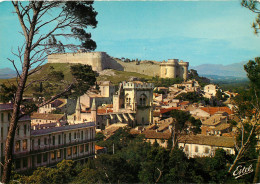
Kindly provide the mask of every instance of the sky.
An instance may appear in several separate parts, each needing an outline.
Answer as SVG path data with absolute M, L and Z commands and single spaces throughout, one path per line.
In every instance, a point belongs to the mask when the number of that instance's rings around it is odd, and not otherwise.
M 92 38 L 96 41 L 97 45 L 96 51 L 102 51 L 106 52 L 111 56 L 120 58 L 123 57 L 132 59 L 153 60 L 159 61 L 171 59 L 179 59 L 188 62 L 193 66 L 204 64 L 221 64 L 225 65 L 247 61 L 260 55 L 260 35 L 256 36 L 251 26 L 254 20 L 256 15 L 240 5 L 240 1 L 225 1 L 220 1 L 96 1 L 93 6 L 98 13 L 97 17 L 98 23 L 96 29 L 88 29 L 92 34 Z M 16 15 L 12 13 L 13 9 L 11 2 L 0 2 L 0 68 L 8 67 L 12 68 L 12 64 L 5 58 L 12 58 L 11 49 L 16 50 L 18 46 L 23 43 L 22 36 L 18 33 L 21 29 Z

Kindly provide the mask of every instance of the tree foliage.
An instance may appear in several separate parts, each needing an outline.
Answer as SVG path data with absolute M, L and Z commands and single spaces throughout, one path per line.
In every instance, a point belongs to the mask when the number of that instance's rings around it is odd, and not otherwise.
M 255 149 L 256 143 L 256 135 L 259 134 L 260 120 L 260 72 L 259 74 L 260 68 L 260 59 L 255 57 L 255 60 L 250 60 L 244 67 L 248 77 L 250 81 L 250 89 L 240 94 L 233 99 L 237 107 L 236 112 L 237 117 L 241 120 L 238 123 L 239 131 L 239 135 L 237 138 L 236 150 L 237 152 L 236 156 L 229 168 L 229 173 L 242 161 L 253 160 L 253 164 L 257 158 L 257 154 Z M 258 181 L 257 180 L 258 175 L 257 171 L 255 175 L 254 182 Z M 259 169 L 259 165 L 258 163 L 255 170 Z
M 252 27 L 254 30 L 255 34 L 258 34 L 259 33 L 260 25 L 260 2 L 256 0 L 242 0 L 241 5 L 247 8 L 253 12 L 257 14 L 255 21 L 252 23 Z
M 119 133 L 113 139 L 115 144 L 120 144 L 121 146 L 120 150 L 116 149 L 115 154 L 105 154 L 97 155 L 97 159 L 89 159 L 87 164 L 81 165 L 83 166 L 76 165 L 71 161 L 64 161 L 58 164 L 56 168 L 39 168 L 30 176 L 22 176 L 15 178 L 22 183 L 77 183 L 230 183 L 252 182 L 252 178 L 245 178 L 236 180 L 227 174 L 228 167 L 232 162 L 233 156 L 228 154 L 222 149 L 217 149 L 214 157 L 188 158 L 182 150 L 176 147 L 173 149 L 166 149 L 157 145 L 146 142 L 143 136 L 129 136 L 129 133 L 127 129 L 120 129 L 119 132 L 123 134 L 119 139 Z

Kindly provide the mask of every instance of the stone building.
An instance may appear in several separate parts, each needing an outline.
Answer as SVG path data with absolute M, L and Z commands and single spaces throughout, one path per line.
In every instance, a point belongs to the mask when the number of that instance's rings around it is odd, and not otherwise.
M 153 114 L 152 116 L 153 108 L 153 93 L 154 85 L 151 83 L 145 83 L 138 81 L 134 81 L 132 82 L 124 82 L 119 85 L 119 89 L 115 95 L 113 97 L 113 112 L 135 113 L 135 120 L 134 125 L 147 125 L 152 123 L 153 121 Z
M 94 71 L 100 72 L 106 69 L 112 69 L 122 71 L 135 72 L 143 74 L 150 76 L 157 76 L 163 78 L 174 78 L 179 77 L 185 80 L 188 78 L 188 69 L 189 63 L 187 62 L 180 61 L 180 63 L 178 59 L 169 59 L 166 63 L 166 61 L 161 62 L 153 61 L 142 61 L 137 63 L 135 62 L 124 62 L 119 59 L 113 58 L 109 56 L 106 52 L 80 52 L 76 53 L 64 53 L 52 54 L 48 56 L 48 63 L 77 63 L 91 65 Z
M 196 135 L 183 135 L 179 138 L 178 147 L 182 149 L 184 149 L 183 150 L 187 156 L 192 158 L 197 157 L 211 157 L 215 155 L 216 148 L 217 149 L 223 149 L 229 154 L 235 154 L 235 143 L 233 137 L 212 136 Z

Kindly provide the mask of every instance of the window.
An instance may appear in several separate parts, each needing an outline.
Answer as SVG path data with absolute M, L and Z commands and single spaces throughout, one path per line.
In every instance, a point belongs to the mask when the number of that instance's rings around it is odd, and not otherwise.
M 71 133 L 69 133 L 69 140 L 71 143 Z
M 15 159 L 15 163 L 16 169 L 20 169 L 21 168 L 20 159 Z
M 73 154 L 77 154 L 77 146 L 74 146 L 73 149 Z
M 44 138 L 44 145 L 47 145 L 47 138 Z
M 83 131 L 81 131 L 81 140 L 83 140 Z
M 195 146 L 195 152 L 198 152 L 198 146 Z
M 66 144 L 66 134 L 64 134 L 64 144 Z
M 147 98 L 145 94 L 142 94 L 140 97 L 140 101 L 139 102 L 141 106 L 145 106 L 146 104 L 146 98 Z
M 74 139 L 76 139 L 76 132 L 74 132 Z
M 43 155 L 39 154 L 37 156 L 37 164 L 41 164 L 42 156 Z
M 9 112 L 8 114 L 8 122 L 9 122 L 11 118 L 11 114 Z
M 57 158 L 61 158 L 61 151 L 59 149 L 57 152 Z
M 48 157 L 48 153 L 43 153 L 43 162 L 47 162 Z
M 229 149 L 227 149 L 226 152 L 227 154 L 231 154 L 231 150 Z
M 187 144 L 185 147 L 185 150 L 186 152 L 189 151 L 189 148 Z
M 38 146 L 40 146 L 40 144 L 41 140 L 39 138 L 38 140 Z
M 85 139 L 88 139 L 88 130 L 86 130 L 85 137 Z
M 1 144 L 1 155 L 3 156 L 4 149 L 3 144 L 2 142 Z
M 61 144 L 61 135 L 58 135 L 58 144 Z
M 207 146 L 204 151 L 204 153 L 208 153 L 207 154 L 209 153 L 209 148 Z
M 68 153 L 68 156 L 71 156 L 72 152 L 72 147 L 71 147 L 67 149 Z
M 84 145 L 80 145 L 80 153 L 83 153 L 84 151 Z
M 52 137 L 53 145 L 55 145 L 55 136 Z
M 26 125 L 24 125 L 24 135 L 26 135 Z
M 89 150 L 89 144 L 85 144 L 85 152 L 88 152 Z
M 5 121 L 4 120 L 4 113 L 1 113 L 1 122 Z
M 24 159 L 23 157 L 23 168 L 26 168 L 28 165 L 28 160 L 26 156 Z
M 3 140 L 3 127 L 1 127 L 1 137 Z
M 23 150 L 27 150 L 27 139 L 26 139 L 24 140 L 23 141 Z
M 56 159 L 56 151 L 52 151 L 51 154 L 51 159 L 54 160 Z
M 20 128 L 18 125 L 16 131 L 17 136 L 19 136 Z
M 67 153 L 66 152 L 66 147 L 64 150 L 64 154 L 62 155 L 64 155 L 63 159 L 66 159 L 67 154 L 66 156 Z
M 16 152 L 20 151 L 20 140 L 18 141 L 16 141 L 15 146 L 15 150 Z
M 34 148 L 34 139 L 32 139 L 32 144 L 31 142 L 32 148 L 33 150 Z

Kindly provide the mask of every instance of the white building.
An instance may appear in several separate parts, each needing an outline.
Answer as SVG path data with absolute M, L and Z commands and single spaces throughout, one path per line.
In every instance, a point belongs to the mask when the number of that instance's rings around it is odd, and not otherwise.
M 204 88 L 204 94 L 205 92 L 204 97 L 209 98 L 216 96 L 217 90 L 218 92 L 218 87 L 217 86 L 213 84 L 208 84 L 210 85 L 206 85 Z
M 228 154 L 235 154 L 235 141 L 232 137 L 214 136 L 194 135 L 184 135 L 179 138 L 179 142 L 178 146 L 185 152 L 188 157 L 193 157 L 191 158 L 198 157 L 203 157 L 214 156 L 215 154 L 215 150 L 219 148 L 221 148 L 225 150 Z

